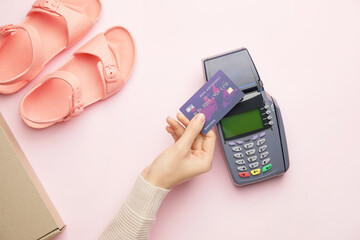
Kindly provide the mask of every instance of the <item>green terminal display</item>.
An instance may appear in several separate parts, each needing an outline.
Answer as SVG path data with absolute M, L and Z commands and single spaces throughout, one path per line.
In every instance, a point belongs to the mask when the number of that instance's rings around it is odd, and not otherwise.
M 246 133 L 260 129 L 264 128 L 264 125 L 261 116 L 260 110 L 258 109 L 253 109 L 253 110 L 232 116 L 226 117 L 221 120 L 221 124 L 223 129 L 224 135 L 226 139 Z

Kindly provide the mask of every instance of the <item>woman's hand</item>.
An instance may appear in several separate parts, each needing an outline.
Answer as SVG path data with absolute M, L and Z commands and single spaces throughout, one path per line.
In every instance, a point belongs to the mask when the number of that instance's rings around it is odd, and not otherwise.
M 201 113 L 197 114 L 190 122 L 183 114 L 179 113 L 177 115 L 178 122 L 169 116 L 166 120 L 169 125 L 166 128 L 167 132 L 171 134 L 175 142 L 174 144 L 163 152 L 153 161 L 151 165 L 144 169 L 142 173 L 143 176 L 147 181 L 156 186 L 169 189 L 194 177 L 200 174 L 207 172 L 211 169 L 215 145 L 216 136 L 213 130 L 210 130 L 205 136 L 200 133 L 204 125 L 205 119 L 205 115 Z

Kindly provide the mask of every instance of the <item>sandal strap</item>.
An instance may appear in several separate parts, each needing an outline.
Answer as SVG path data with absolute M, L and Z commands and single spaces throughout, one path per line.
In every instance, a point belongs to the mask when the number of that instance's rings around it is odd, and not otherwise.
M 39 123 L 49 123 L 62 121 L 66 121 L 78 116 L 82 113 L 84 109 L 84 105 L 82 99 L 82 90 L 80 84 L 80 82 L 76 76 L 70 72 L 64 71 L 56 71 L 56 72 L 49 74 L 42 79 L 38 84 L 31 92 L 42 85 L 43 84 L 51 79 L 57 78 L 62 80 L 69 84 L 69 85 L 72 89 L 73 93 L 72 96 L 69 96 L 69 112 L 67 116 L 64 116 L 57 119 L 53 119 L 44 121 L 34 121 L 32 122 Z
M 121 87 L 126 83 L 122 77 L 117 65 L 115 58 L 115 54 L 111 47 L 108 43 L 103 33 L 97 35 L 86 44 L 77 51 L 74 55 L 85 54 L 89 55 L 94 56 L 99 60 L 98 67 L 99 72 L 103 82 L 104 88 L 104 94 L 103 98 L 106 98 L 114 94 L 121 89 Z
M 3 37 L 9 36 L 7 35 L 13 33 L 17 31 L 17 28 L 12 24 L 6 24 L 8 25 L 1 26 L 0 29 L 0 38 Z
M 71 46 L 73 44 L 81 38 L 94 24 L 94 22 L 84 14 L 82 9 L 77 6 L 62 2 L 58 0 L 36 0 L 31 9 L 28 15 L 34 12 L 40 12 L 52 15 L 57 17 L 61 17 L 65 20 L 67 27 L 68 36 L 68 40 L 67 47 Z
M 6 25 L 0 28 L 0 41 L 7 38 L 12 36 L 20 30 L 24 31 L 28 34 L 32 50 L 32 59 L 29 65 L 26 70 L 17 76 L 11 79 L 5 81 L 1 81 L 0 85 L 12 85 L 23 81 L 30 82 L 33 78 L 39 71 L 43 67 L 41 65 L 43 57 L 41 53 L 42 46 L 41 45 L 41 40 L 38 32 L 35 28 L 27 24 L 13 25 L 9 24 L 11 25 Z

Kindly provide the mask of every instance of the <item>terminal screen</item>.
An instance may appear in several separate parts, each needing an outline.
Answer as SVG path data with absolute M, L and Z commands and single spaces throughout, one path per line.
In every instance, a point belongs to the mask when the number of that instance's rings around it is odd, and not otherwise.
M 253 109 L 253 110 L 235 115 L 227 117 L 224 117 L 221 121 L 221 123 L 224 135 L 226 139 L 253 131 L 264 128 L 264 127 L 260 111 L 259 109 Z

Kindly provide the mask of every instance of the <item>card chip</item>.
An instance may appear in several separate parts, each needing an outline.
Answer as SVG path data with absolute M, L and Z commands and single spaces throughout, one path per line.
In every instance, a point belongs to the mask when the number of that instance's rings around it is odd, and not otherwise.
M 233 88 L 229 87 L 227 90 L 228 94 L 232 94 L 231 93 L 233 90 Z
M 190 111 L 195 107 L 191 104 L 190 106 L 186 108 L 186 110 L 189 114 L 190 112 Z

